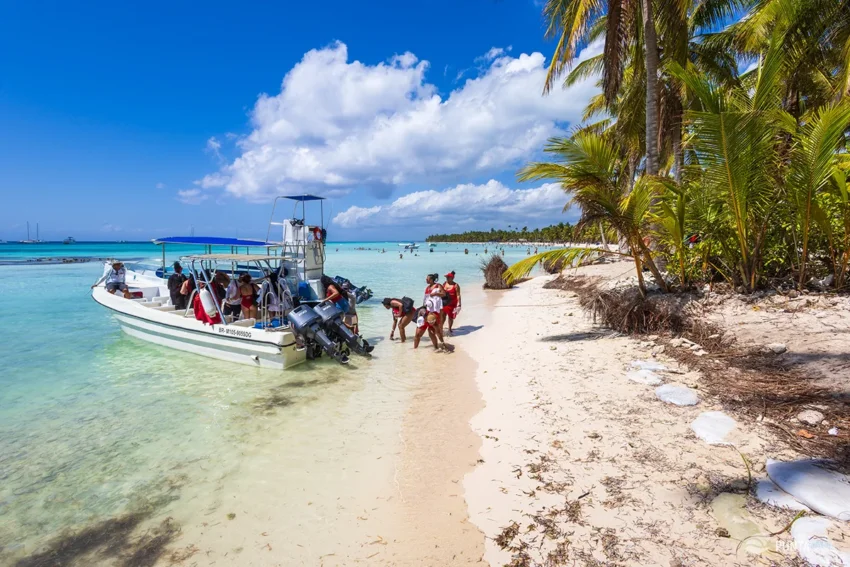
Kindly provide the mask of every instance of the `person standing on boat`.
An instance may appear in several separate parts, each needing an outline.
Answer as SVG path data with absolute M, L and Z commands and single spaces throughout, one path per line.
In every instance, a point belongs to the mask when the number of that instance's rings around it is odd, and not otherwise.
M 183 284 L 187 279 L 183 272 L 182 266 L 179 262 L 175 261 L 173 265 L 174 272 L 168 279 L 167 285 L 172 303 L 175 307 L 176 310 L 186 310 L 188 298 L 180 292 Z
M 461 303 L 460 286 L 454 280 L 455 272 L 451 271 L 444 276 L 446 280 L 442 287 L 446 294 L 443 303 L 443 322 L 448 322 L 448 335 L 452 337 L 453 331 L 453 323 L 461 308 Z
M 250 273 L 245 272 L 239 277 L 239 284 L 240 302 L 242 310 L 242 315 L 243 319 L 256 319 L 258 312 L 256 301 L 259 288 L 257 284 L 253 283 Z
M 240 288 L 240 284 L 237 278 L 233 277 L 230 281 L 225 292 L 223 304 L 223 312 L 225 316 L 232 316 L 233 321 L 238 320 L 242 312 Z
M 109 293 L 114 295 L 116 291 L 121 290 L 125 299 L 130 299 L 132 296 L 125 281 L 126 277 L 126 271 L 122 262 L 117 261 L 112 264 L 110 271 L 100 278 L 92 287 L 92 289 L 101 283 L 105 281 L 105 288 Z

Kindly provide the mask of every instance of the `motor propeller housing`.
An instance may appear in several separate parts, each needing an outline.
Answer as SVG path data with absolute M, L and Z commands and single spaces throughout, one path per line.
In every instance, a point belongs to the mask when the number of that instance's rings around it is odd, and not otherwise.
M 323 320 L 320 314 L 309 305 L 303 304 L 290 311 L 287 317 L 294 332 L 307 341 L 311 341 L 320 345 L 325 352 L 333 358 L 344 364 L 348 362 L 348 358 L 347 354 L 337 347 L 337 343 L 329 338 L 323 326 Z
M 315 311 L 321 318 L 323 327 L 327 330 L 329 336 L 336 337 L 350 349 L 354 352 L 363 356 L 368 356 L 375 347 L 368 344 L 368 342 L 357 335 L 348 327 L 345 324 L 342 317 L 342 311 L 334 304 L 330 302 L 323 302 L 315 307 Z

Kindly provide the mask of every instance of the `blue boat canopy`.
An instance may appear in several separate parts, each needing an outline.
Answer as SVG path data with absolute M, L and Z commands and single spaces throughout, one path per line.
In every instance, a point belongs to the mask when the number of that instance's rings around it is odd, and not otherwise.
M 317 196 L 311 195 L 294 195 L 290 196 L 285 195 L 279 197 L 300 202 L 321 200 L 325 200 L 325 198 Z
M 271 247 L 278 246 L 278 244 L 266 242 L 266 241 L 218 237 L 194 236 L 175 236 L 154 239 L 152 243 L 159 244 L 181 244 L 192 245 L 215 246 L 265 247 Z

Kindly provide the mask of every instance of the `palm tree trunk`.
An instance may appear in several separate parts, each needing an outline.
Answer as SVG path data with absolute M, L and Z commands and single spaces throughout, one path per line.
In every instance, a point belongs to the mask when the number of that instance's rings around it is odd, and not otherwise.
M 642 0 L 642 6 L 644 26 L 646 77 L 646 173 L 657 176 L 658 170 L 658 72 L 659 62 L 657 38 L 652 8 L 652 0 Z
M 602 243 L 604 248 L 608 251 L 608 243 L 605 235 L 605 231 L 602 223 L 600 220 L 599 225 L 599 227 L 601 238 Z
M 682 141 L 682 116 L 681 109 L 677 109 L 678 111 L 677 117 L 674 118 L 675 123 L 673 128 L 672 137 L 672 144 L 674 160 L 674 179 L 677 185 L 681 185 L 682 181 L 682 172 L 684 165 L 684 159 Z

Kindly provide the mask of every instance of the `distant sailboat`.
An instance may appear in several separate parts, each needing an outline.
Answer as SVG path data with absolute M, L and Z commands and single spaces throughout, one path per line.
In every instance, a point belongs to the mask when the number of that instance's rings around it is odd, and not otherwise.
M 36 233 L 37 231 L 36 238 L 34 240 L 30 238 L 30 226 L 27 220 L 27 239 L 19 242 L 22 244 L 33 244 L 40 243 L 39 236 L 39 226 L 37 222 Z

